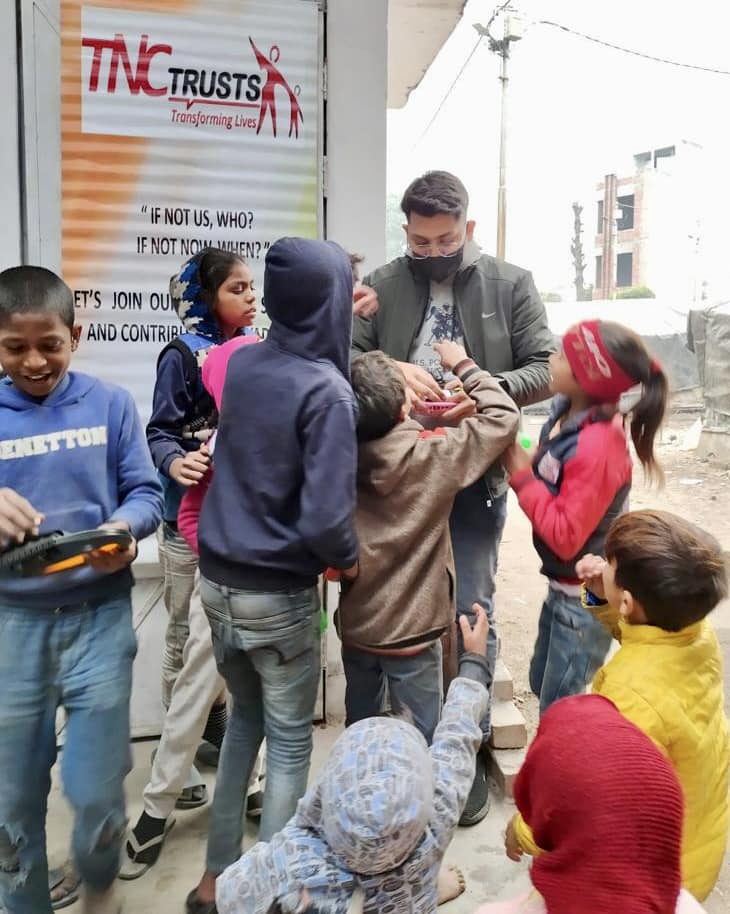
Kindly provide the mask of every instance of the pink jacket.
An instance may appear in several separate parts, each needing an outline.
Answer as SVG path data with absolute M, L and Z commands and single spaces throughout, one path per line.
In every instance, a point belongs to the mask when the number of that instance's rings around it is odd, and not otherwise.
M 222 396 L 228 364 L 233 353 L 240 347 L 261 341 L 258 336 L 236 336 L 226 343 L 211 349 L 202 367 L 202 380 L 206 389 L 214 399 L 216 407 L 220 412 Z M 211 467 L 205 477 L 197 484 L 187 489 L 180 503 L 177 521 L 179 533 L 195 553 L 199 553 L 197 540 L 198 524 L 204 498 L 210 484 L 213 471 Z M 213 453 L 215 434 L 208 444 L 209 453 Z

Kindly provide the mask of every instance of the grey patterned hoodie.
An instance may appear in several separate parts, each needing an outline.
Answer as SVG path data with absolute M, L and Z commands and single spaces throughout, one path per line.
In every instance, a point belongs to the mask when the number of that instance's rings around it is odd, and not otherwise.
M 452 683 L 430 751 L 417 729 L 402 721 L 374 717 L 354 725 L 339 738 L 313 786 L 301 801 L 294 817 L 268 844 L 260 842 L 219 877 L 217 887 L 218 914 L 267 914 L 277 903 L 283 914 L 346 914 L 353 894 L 360 889 L 364 897 L 363 914 L 430 914 L 437 909 L 437 874 L 466 802 L 473 781 L 475 757 L 482 738 L 479 723 L 487 707 L 487 671 L 485 658 L 469 653 L 462 658 L 460 676 Z M 311 907 L 304 908 L 301 896 L 305 888 L 312 900 Z

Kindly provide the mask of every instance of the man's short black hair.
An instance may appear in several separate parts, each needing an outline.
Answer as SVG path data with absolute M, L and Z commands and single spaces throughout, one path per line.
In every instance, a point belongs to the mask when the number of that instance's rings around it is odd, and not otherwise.
M 402 373 L 394 361 L 378 349 L 356 357 L 351 364 L 351 383 L 359 408 L 357 428 L 357 438 L 360 443 L 382 438 L 400 422 L 401 411 L 406 399 L 405 381 Z
M 451 215 L 459 219 L 465 216 L 468 208 L 469 198 L 467 190 L 459 178 L 447 171 L 429 171 L 412 182 L 406 190 L 401 201 L 401 209 L 408 220 L 412 212 L 424 217 L 430 217 L 443 214 Z
M 43 267 L 26 265 L 10 268 L 0 272 L 0 325 L 6 323 L 13 314 L 42 313 L 55 313 L 69 329 L 73 329 L 75 317 L 73 293 L 63 280 L 53 272 Z

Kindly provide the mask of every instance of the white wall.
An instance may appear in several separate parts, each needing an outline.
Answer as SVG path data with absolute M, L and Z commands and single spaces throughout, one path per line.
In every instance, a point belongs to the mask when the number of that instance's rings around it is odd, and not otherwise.
M 15 10 L 13 2 L 0 3 L 0 83 L 5 89 L 0 95 L 0 122 L 3 126 L 2 137 L 0 144 L 0 226 L 0 269 L 19 264 L 21 255 L 21 229 L 18 131 L 18 99 Z
M 327 236 L 349 250 L 366 256 L 365 272 L 385 263 L 386 130 L 388 33 L 387 35 L 388 0 L 329 0 L 327 16 L 328 95 L 327 102 Z

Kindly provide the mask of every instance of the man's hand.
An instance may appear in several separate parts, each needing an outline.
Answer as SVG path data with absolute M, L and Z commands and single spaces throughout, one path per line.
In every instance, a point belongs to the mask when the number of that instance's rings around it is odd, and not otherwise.
M 137 543 L 133 538 L 130 545 L 125 549 L 112 552 L 94 551 L 88 554 L 88 564 L 100 573 L 107 574 L 112 574 L 123 569 L 133 562 L 137 555 Z M 98 529 L 108 531 L 123 530 L 129 532 L 129 526 L 126 522 L 118 521 L 101 525 Z
M 524 852 L 518 841 L 514 827 L 514 818 L 508 825 L 505 834 L 505 851 L 508 858 L 515 862 L 520 862 Z
M 424 368 L 405 362 L 396 362 L 404 376 L 406 385 L 411 391 L 415 399 L 425 401 L 440 401 L 444 399 L 444 395 L 441 389 L 433 377 Z
M 377 293 L 371 287 L 361 284 L 357 284 L 354 289 L 353 296 L 353 316 L 365 318 L 369 318 L 377 312 L 379 307 L 379 303 Z
M 37 511 L 33 507 L 26 499 L 10 488 L 1 488 L 0 493 L 0 549 L 13 543 L 23 544 L 28 534 L 37 536 L 44 516 Z
M 471 608 L 475 614 L 475 622 L 472 628 L 468 618 L 464 615 L 459 616 L 459 625 L 461 630 L 464 650 L 466 652 L 478 654 L 482 656 L 486 656 L 487 648 L 487 638 L 489 630 L 489 624 L 485 610 L 478 603 L 474 603 Z
M 203 478 L 207 472 L 210 464 L 210 456 L 207 448 L 204 444 L 198 451 L 194 451 L 173 460 L 168 471 L 171 478 L 181 486 L 190 487 L 197 485 Z
M 508 448 L 503 453 L 500 459 L 506 472 L 511 476 L 531 467 L 533 458 L 531 454 L 523 448 L 519 442 L 515 442 Z
M 584 582 L 586 588 L 600 600 L 606 600 L 603 578 L 603 573 L 606 563 L 604 559 L 598 556 L 591 554 L 587 554 L 580 559 L 576 564 L 576 574 L 579 579 Z
M 455 366 L 461 362 L 469 358 L 468 354 L 463 346 L 453 341 L 443 341 L 434 344 L 433 348 L 439 358 L 444 369 L 452 371 Z

